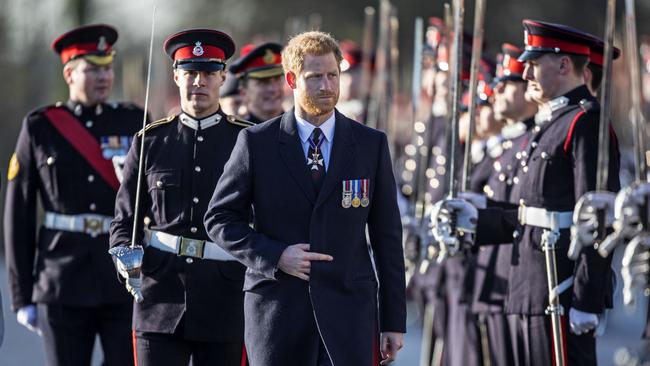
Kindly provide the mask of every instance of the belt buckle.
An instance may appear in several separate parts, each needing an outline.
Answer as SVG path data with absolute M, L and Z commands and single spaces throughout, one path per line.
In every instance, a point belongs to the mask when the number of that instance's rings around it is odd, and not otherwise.
M 521 225 L 525 225 L 526 224 L 525 219 L 526 206 L 522 203 L 520 203 L 518 209 L 518 221 Z
M 83 220 L 83 228 L 84 232 L 94 237 L 98 236 L 98 234 L 100 234 L 103 229 L 103 222 L 101 219 L 93 217 L 84 217 Z
M 206 241 L 194 239 L 182 237 L 181 238 L 179 253 L 180 256 L 185 256 L 199 258 L 203 258 L 205 242 Z

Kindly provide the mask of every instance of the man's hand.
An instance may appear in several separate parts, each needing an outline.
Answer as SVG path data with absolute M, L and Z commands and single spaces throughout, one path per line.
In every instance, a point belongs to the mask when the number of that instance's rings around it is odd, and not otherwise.
M 391 332 L 382 332 L 380 339 L 380 348 L 382 359 L 379 365 L 387 365 L 395 360 L 398 352 L 403 346 L 403 333 Z
M 301 244 L 290 245 L 285 249 L 280 257 L 278 264 L 278 268 L 284 272 L 309 282 L 309 277 L 311 265 L 311 261 L 332 261 L 333 257 L 329 255 L 313 252 L 309 252 L 310 244 L 300 243 Z
M 38 334 L 41 335 L 41 331 L 38 326 L 38 319 L 37 310 L 36 306 L 32 304 L 33 305 L 27 305 L 20 308 L 17 312 L 17 319 L 18 323 L 24 326 L 29 330 Z
M 589 331 L 597 327 L 599 322 L 598 315 L 590 313 L 583 312 L 573 308 L 571 308 L 569 312 L 569 318 L 571 331 L 576 335 L 580 335 Z

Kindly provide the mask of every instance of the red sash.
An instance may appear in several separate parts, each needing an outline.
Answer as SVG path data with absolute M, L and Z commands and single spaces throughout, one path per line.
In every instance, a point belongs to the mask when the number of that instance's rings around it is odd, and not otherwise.
M 43 113 L 49 121 L 57 130 L 103 179 L 107 184 L 117 191 L 120 185 L 118 180 L 112 163 L 103 157 L 100 145 L 96 138 L 69 112 L 62 108 L 50 108 Z

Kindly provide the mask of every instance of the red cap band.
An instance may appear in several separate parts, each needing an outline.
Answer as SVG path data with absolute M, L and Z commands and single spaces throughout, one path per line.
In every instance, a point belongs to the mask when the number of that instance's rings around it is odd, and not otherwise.
M 179 48 L 174 54 L 173 60 L 178 60 L 195 59 L 199 58 L 218 59 L 222 60 L 225 59 L 225 55 L 224 51 L 220 48 L 214 46 L 208 45 L 199 45 L 188 46 Z
M 558 48 L 561 52 L 565 53 L 569 53 L 590 56 L 590 49 L 588 46 L 546 37 L 528 34 L 526 38 L 526 46 L 540 48 Z
M 80 43 L 74 44 L 62 50 L 60 56 L 63 63 L 64 64 L 76 57 L 92 53 L 96 53 L 101 52 L 99 51 L 97 42 L 92 43 Z M 110 46 L 106 45 L 105 49 L 101 51 L 102 53 L 108 53 L 112 50 Z
M 599 66 L 603 66 L 604 62 L 604 55 L 599 53 L 593 52 L 590 54 L 590 58 L 589 62 L 592 64 L 598 65 Z
M 245 65 L 244 70 L 245 71 L 250 69 L 254 69 L 262 67 L 276 65 L 281 64 L 281 55 L 269 52 L 267 54 L 254 58 L 250 62 Z
M 518 59 L 507 54 L 503 55 L 503 63 L 502 61 L 503 71 L 502 69 L 503 74 L 507 76 L 512 74 L 516 74 L 523 75 L 525 65 L 517 60 Z

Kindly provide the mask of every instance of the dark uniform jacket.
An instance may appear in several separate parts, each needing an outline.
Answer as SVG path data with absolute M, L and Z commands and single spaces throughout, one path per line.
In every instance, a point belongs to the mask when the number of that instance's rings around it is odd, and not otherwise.
M 531 141 L 526 150 L 526 156 L 519 174 L 520 199 L 526 206 L 543 208 L 552 211 L 572 211 L 577 200 L 585 193 L 595 189 L 597 166 L 599 111 L 598 104 L 584 85 L 551 102 L 560 106 L 549 113 L 547 118 L 532 129 Z M 480 211 L 477 238 L 477 243 L 507 243 L 515 232 L 515 238 L 505 308 L 506 313 L 542 315 L 548 303 L 548 289 L 544 254 L 541 248 L 542 228 L 517 224 L 516 211 L 504 212 L 500 209 L 489 209 Z M 556 249 L 558 281 L 562 282 L 571 275 L 575 275 L 573 286 L 561 295 L 560 299 L 565 309 L 572 307 L 585 312 L 600 313 L 611 304 L 612 273 L 610 267 L 611 258 L 603 259 L 591 248 L 583 249 L 577 261 L 568 260 L 567 253 L 570 237 L 569 229 L 562 229 Z M 619 165 L 618 147 L 614 136 L 610 145 L 610 158 L 608 190 L 616 192 L 621 188 L 618 179 Z
M 311 365 L 316 363 L 320 335 L 334 365 L 370 365 L 376 352 L 372 344 L 377 341 L 378 331 L 405 332 L 405 285 L 401 222 L 396 200 L 396 188 L 386 136 L 382 133 L 355 122 L 336 112 L 333 143 L 328 167 L 320 193 L 316 195 L 297 130 L 294 114 L 292 110 L 279 117 L 241 132 L 232 155 L 218 184 L 206 215 L 206 227 L 211 237 L 247 266 L 245 285 L 246 343 L 252 365 Z M 276 269 L 278 261 L 286 246 L 298 243 L 311 243 L 311 251 L 333 255 L 333 262 L 312 262 L 309 283 Z M 342 208 L 342 181 L 369 178 L 369 206 Z M 376 281 L 366 239 L 366 225 L 374 256 L 380 287 Z M 248 225 L 251 204 L 255 214 L 255 230 Z
M 150 229 L 188 238 L 209 240 L 203 225 L 203 218 L 213 191 L 234 146 L 238 133 L 248 124 L 219 112 L 219 123 L 203 128 L 192 128 L 180 121 L 186 115 L 173 116 L 150 125 L 146 132 L 144 143 L 145 156 L 141 206 L 143 210 L 142 214 L 150 219 Z M 243 338 L 243 295 L 242 291 L 244 267 L 236 261 L 219 261 L 184 257 L 152 247 L 146 247 L 142 267 L 142 286 L 143 302 L 134 304 L 134 330 L 143 332 L 174 333 L 181 324 L 187 339 L 216 342 L 240 342 Z M 115 218 L 111 227 L 111 246 L 130 244 L 131 239 L 141 138 L 137 136 L 127 158 L 123 183 L 118 193 L 115 209 Z M 138 232 L 138 241 L 142 243 L 143 231 Z
M 7 186 L 4 216 L 4 232 L 8 275 L 14 310 L 32 303 L 51 303 L 76 306 L 93 306 L 109 303 L 123 303 L 131 301 L 128 294 L 115 279 L 115 270 L 108 254 L 108 233 L 94 238 L 85 233 L 47 229 L 41 226 L 37 232 L 37 197 L 41 198 L 42 206 L 46 211 L 68 215 L 87 214 L 113 215 L 115 203 L 115 192 L 45 117 L 43 113 L 52 108 L 65 109 L 75 116 L 101 144 L 105 158 L 110 159 L 126 155 L 132 135 L 142 126 L 143 110 L 129 103 L 102 104 L 98 107 L 88 108 L 69 102 L 35 109 L 24 119 L 11 165 L 15 176 L 10 176 Z
M 509 274 L 512 248 L 510 244 L 489 246 L 481 246 L 476 257 L 476 264 L 473 283 L 472 311 L 479 313 L 501 313 L 503 309 L 503 302 L 507 289 L 507 279 Z M 504 127 L 502 146 L 503 152 L 492 164 L 492 172 L 483 190 L 487 197 L 492 200 L 515 203 L 510 196 L 512 191 L 521 186 L 516 175 L 528 142 L 528 132 L 534 123 L 533 117 L 512 127 Z

